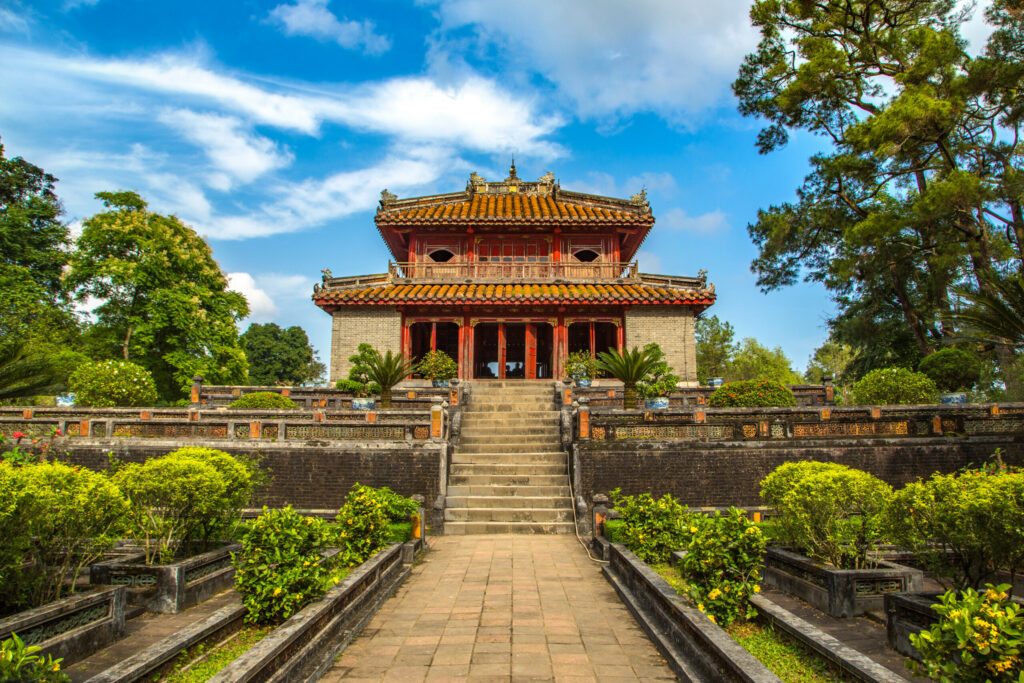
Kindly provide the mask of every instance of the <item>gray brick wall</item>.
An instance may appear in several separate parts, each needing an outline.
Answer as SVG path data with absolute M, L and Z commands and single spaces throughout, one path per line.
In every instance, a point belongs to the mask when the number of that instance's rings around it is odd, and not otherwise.
M 685 307 L 634 307 L 625 312 L 625 343 L 627 348 L 642 347 L 651 342 L 657 342 L 665 353 L 668 362 L 683 383 L 697 383 L 694 318 L 692 311 Z
M 369 343 L 383 353 L 389 350 L 399 353 L 401 342 L 401 314 L 393 307 L 369 306 L 344 308 L 333 313 L 330 377 L 332 383 L 342 378 L 347 378 L 350 366 L 347 358 L 355 353 L 359 344 Z

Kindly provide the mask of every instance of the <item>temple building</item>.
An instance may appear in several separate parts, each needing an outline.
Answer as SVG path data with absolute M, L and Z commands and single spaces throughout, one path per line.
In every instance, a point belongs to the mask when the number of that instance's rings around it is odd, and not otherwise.
M 374 222 L 394 258 L 385 274 L 333 278 L 328 270 L 313 292 L 314 303 L 332 316 L 331 382 L 348 375 L 348 358 L 361 342 L 416 358 L 436 348 L 457 360 L 461 379 L 560 379 L 567 354 L 582 350 L 594 354 L 607 349 L 659 344 L 682 382 L 696 384 L 694 319 L 715 300 L 715 292 L 704 276 L 685 277 L 640 273 L 634 258 L 655 222 L 645 191 L 623 200 L 563 190 L 550 172 L 533 183 L 519 179 L 514 163 L 506 180 L 491 183 L 473 172 L 463 192 L 401 199 L 383 190 Z

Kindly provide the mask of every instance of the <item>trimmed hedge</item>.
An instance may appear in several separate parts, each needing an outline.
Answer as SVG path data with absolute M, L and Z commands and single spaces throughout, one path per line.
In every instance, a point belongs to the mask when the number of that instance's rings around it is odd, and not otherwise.
M 293 410 L 298 409 L 298 405 L 290 399 L 275 392 L 254 392 L 245 395 L 233 401 L 228 408 L 237 409 L 262 410 Z
M 934 381 L 927 375 L 904 368 L 897 367 L 872 370 L 853 385 L 851 391 L 854 405 L 862 405 L 930 404 L 938 401 L 938 390 Z
M 727 383 L 715 390 L 708 399 L 708 405 L 712 407 L 791 407 L 796 405 L 796 399 L 791 390 L 777 380 L 746 380 Z
M 148 370 L 132 362 L 120 360 L 103 361 L 87 363 L 81 366 L 71 374 L 68 381 L 69 389 L 74 393 L 76 405 L 87 407 L 109 408 L 116 407 L 153 406 L 157 401 L 158 397 L 154 379 Z

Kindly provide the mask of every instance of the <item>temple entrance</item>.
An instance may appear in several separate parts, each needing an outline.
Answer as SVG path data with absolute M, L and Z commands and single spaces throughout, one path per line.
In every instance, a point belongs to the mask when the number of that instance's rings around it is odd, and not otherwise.
M 568 327 L 568 353 L 582 351 L 587 352 L 593 357 L 604 351 L 618 349 L 618 327 L 612 323 L 606 322 L 583 321 L 570 323 Z
M 552 375 L 553 347 L 553 327 L 548 323 L 517 322 L 513 323 L 479 323 L 474 328 L 473 378 L 478 379 L 550 379 Z
M 441 350 L 458 363 L 460 359 L 459 348 L 459 325 L 449 322 L 418 322 L 410 325 L 410 349 L 412 359 L 418 362 L 428 351 Z

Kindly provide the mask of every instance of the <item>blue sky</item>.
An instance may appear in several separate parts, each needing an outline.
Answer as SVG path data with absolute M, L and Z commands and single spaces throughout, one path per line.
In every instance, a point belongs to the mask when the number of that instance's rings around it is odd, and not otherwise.
M 799 370 L 827 335 L 825 322 L 834 308 L 821 286 L 803 284 L 768 294 L 759 292 L 748 267 L 756 252 L 745 231 L 759 208 L 791 199 L 819 142 L 798 134 L 784 151 L 761 157 L 753 146 L 759 123 L 739 116 L 729 87 L 743 56 L 757 43 L 744 0 L 587 0 L 519 0 L 514 3 L 474 0 L 272 1 L 0 0 L 0 134 L 8 156 L 23 156 L 60 178 L 58 190 L 73 226 L 101 208 L 92 195 L 101 190 L 135 189 L 158 211 L 177 214 L 207 238 L 234 287 L 249 296 L 253 321 L 302 325 L 325 358 L 330 336 L 329 317 L 310 303 L 311 287 L 326 266 L 336 275 L 382 272 L 389 257 L 371 221 L 382 188 L 404 196 L 461 190 L 473 169 L 490 179 L 503 179 L 513 154 L 521 177 L 532 179 L 551 169 L 564 188 L 627 197 L 646 187 L 657 222 L 639 257 L 644 271 L 690 275 L 707 268 L 720 298 L 712 311 L 735 326 L 738 335 L 783 348 Z

